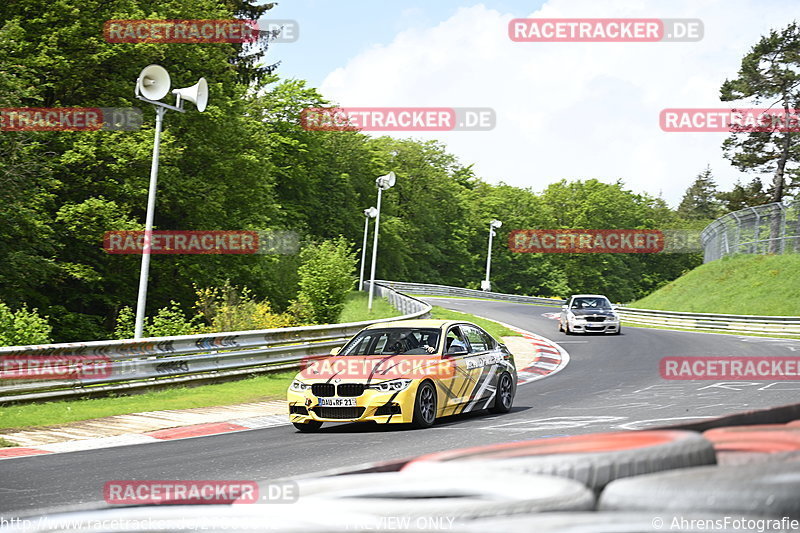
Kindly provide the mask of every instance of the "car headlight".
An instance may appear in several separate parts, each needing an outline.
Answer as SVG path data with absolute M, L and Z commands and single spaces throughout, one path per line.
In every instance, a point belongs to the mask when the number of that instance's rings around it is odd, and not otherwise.
M 366 388 L 383 392 L 396 392 L 404 390 L 410 385 L 413 380 L 409 379 L 395 379 L 388 381 L 367 385 Z
M 290 389 L 297 392 L 301 392 L 307 390 L 311 388 L 311 385 L 298 380 L 293 380 L 290 386 Z

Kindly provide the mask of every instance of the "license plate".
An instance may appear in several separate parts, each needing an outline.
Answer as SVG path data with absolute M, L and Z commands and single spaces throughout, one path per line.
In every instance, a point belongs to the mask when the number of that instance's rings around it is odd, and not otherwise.
M 319 406 L 345 407 L 357 407 L 356 398 L 319 398 Z

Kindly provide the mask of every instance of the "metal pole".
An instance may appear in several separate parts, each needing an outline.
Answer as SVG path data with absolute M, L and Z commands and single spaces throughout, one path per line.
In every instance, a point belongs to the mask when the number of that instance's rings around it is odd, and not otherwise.
M 152 232 L 155 204 L 159 159 L 160 141 L 163 119 L 166 109 L 162 107 L 156 107 L 156 122 L 154 143 L 149 187 L 143 250 L 142 255 L 139 289 L 135 322 L 134 339 L 142 338 L 147 292 Z
M 378 239 L 381 204 L 382 188 L 378 186 L 377 213 L 375 219 L 374 233 L 372 255 L 371 271 L 368 304 L 368 309 L 371 313 L 373 302 L 374 288 L 376 268 L 376 262 Z
M 490 290 L 490 274 L 491 262 L 492 244 L 494 233 L 494 228 L 492 224 L 490 224 L 489 235 L 488 248 L 486 268 L 486 276 L 485 280 L 486 284 L 486 290 Z
M 363 243 L 362 247 L 361 262 L 360 273 L 359 286 L 359 291 L 363 291 L 364 273 L 365 268 L 366 250 L 368 234 L 368 224 L 370 217 L 365 214 L 365 221 Z

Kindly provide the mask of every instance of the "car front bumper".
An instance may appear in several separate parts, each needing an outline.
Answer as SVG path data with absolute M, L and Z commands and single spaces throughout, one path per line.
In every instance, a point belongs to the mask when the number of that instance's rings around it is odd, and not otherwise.
M 419 381 L 413 381 L 407 389 L 397 392 L 383 392 L 367 389 L 359 396 L 343 398 L 338 396 L 324 397 L 324 399 L 355 399 L 355 406 L 319 406 L 320 399 L 309 390 L 299 392 L 290 389 L 287 393 L 287 398 L 290 421 L 294 423 L 307 423 L 311 421 L 328 422 L 357 422 L 374 421 L 380 423 L 410 423 L 413 419 L 413 412 L 417 389 L 419 385 Z
M 577 333 L 617 333 L 620 329 L 620 321 L 589 322 L 583 322 L 575 321 L 570 323 L 570 331 Z

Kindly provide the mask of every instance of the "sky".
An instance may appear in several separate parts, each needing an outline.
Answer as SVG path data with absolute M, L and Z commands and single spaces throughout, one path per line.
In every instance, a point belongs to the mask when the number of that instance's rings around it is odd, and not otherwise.
M 800 4 L 795 0 L 539 0 L 535 1 L 503 0 L 478 2 L 447 0 L 408 0 L 401 2 L 366 0 L 286 0 L 268 12 L 269 18 L 295 20 L 300 30 L 296 42 L 272 44 L 267 59 L 282 62 L 277 72 L 284 78 L 304 79 L 330 101 L 345 107 L 491 107 L 498 121 L 491 131 L 369 133 L 427 140 L 438 139 L 465 165 L 472 164 L 477 175 L 489 183 L 502 182 L 539 191 L 555 181 L 595 178 L 609 183 L 619 180 L 636 192 L 662 197 L 674 208 L 696 176 L 709 166 L 720 189 L 730 189 L 737 180 L 749 181 L 753 176 L 739 172 L 722 155 L 724 133 L 662 132 L 658 114 L 665 108 L 731 107 L 719 100 L 719 88 L 726 78 L 736 77 L 742 58 L 761 37 L 800 18 Z M 695 18 L 703 20 L 704 38 L 696 42 L 605 43 L 523 43 L 510 41 L 507 30 L 509 19 L 528 18 Z

